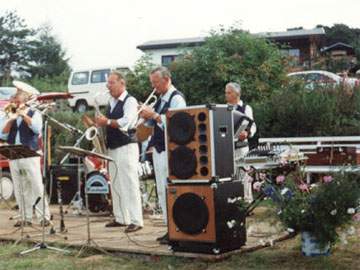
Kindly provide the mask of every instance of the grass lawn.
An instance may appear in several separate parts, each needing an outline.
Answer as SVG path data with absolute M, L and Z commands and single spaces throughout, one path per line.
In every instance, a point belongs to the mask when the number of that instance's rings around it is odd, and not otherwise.
M 94 254 L 87 254 L 83 257 L 77 257 L 77 251 L 74 249 L 70 255 L 64 255 L 45 250 L 38 251 L 29 255 L 19 257 L 18 253 L 23 250 L 30 247 L 26 245 L 22 245 L 14 246 L 8 243 L 0 243 L 0 270 L 25 269 L 47 270 L 84 269 L 97 269 L 101 270 L 110 269 L 217 269 L 221 270 L 232 269 L 342 269 L 360 269 L 360 224 L 356 224 L 356 234 L 350 237 L 348 245 L 337 244 L 332 250 L 332 255 L 328 257 L 318 257 L 312 258 L 304 257 L 300 252 L 300 242 L 299 237 L 279 243 L 274 246 L 250 253 L 237 255 L 220 262 L 207 262 L 196 260 L 182 259 L 170 257 L 158 257 L 126 256 L 122 255 L 114 256 Z

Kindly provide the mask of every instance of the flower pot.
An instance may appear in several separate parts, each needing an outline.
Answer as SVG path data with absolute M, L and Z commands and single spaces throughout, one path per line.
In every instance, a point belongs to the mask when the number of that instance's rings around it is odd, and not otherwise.
M 317 240 L 313 235 L 311 232 L 301 232 L 301 234 L 302 252 L 304 256 L 328 256 L 330 253 L 330 243 L 327 244 L 323 247 L 320 246 Z

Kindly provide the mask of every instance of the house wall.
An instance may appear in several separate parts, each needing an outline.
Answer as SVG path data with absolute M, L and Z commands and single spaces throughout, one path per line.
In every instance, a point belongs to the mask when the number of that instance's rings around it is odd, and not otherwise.
M 156 65 L 162 65 L 162 57 L 165 56 L 169 56 L 174 55 L 172 56 L 177 56 L 183 53 L 190 48 L 171 48 L 167 49 L 157 49 L 145 50 L 143 51 L 151 57 L 151 62 L 155 64 Z

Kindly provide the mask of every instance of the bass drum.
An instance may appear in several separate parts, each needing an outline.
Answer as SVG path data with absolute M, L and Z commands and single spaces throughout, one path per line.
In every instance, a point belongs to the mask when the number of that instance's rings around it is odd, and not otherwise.
M 2 172 L 2 174 L 0 176 L 0 199 L 2 199 L 6 201 L 9 201 L 13 199 L 14 197 L 14 186 L 12 181 L 11 174 L 8 172 Z
M 88 194 L 89 211 L 94 212 L 92 213 L 105 212 L 110 212 L 111 214 L 111 207 L 109 201 L 109 193 L 105 194 Z M 105 175 L 97 171 L 96 171 L 89 173 L 86 178 L 86 183 L 89 183 L 94 182 L 93 188 L 95 186 L 101 189 L 104 186 L 109 184 L 107 179 Z M 83 200 L 84 204 L 85 202 L 86 204 L 85 191 L 86 184 L 83 184 L 81 193 Z

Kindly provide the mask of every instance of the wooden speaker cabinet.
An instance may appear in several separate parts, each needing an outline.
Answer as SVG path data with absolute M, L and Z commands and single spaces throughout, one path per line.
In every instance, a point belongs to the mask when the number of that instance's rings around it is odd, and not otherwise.
M 169 240 L 171 248 L 175 251 L 196 252 L 216 254 L 240 248 L 246 241 L 245 211 L 240 209 L 236 204 L 237 200 L 243 200 L 243 184 L 239 181 L 208 184 L 185 184 L 181 185 L 169 184 L 167 191 L 168 225 Z
M 166 147 L 168 156 L 169 182 L 177 183 L 194 182 L 206 182 L 232 180 L 235 174 L 234 155 L 234 132 L 232 107 L 224 105 L 194 106 L 181 109 L 170 109 L 167 115 Z

